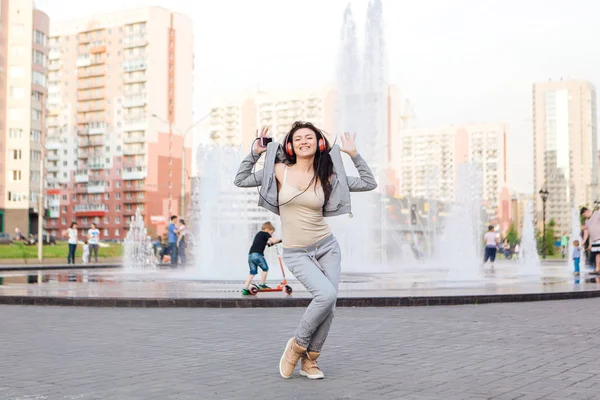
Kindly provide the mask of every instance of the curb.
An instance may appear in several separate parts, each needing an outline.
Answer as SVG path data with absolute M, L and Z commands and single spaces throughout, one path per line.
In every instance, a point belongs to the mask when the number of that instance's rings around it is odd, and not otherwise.
M 11 305 L 58 306 L 129 308 L 271 308 L 294 307 L 306 307 L 312 299 L 308 298 L 294 298 L 290 296 L 286 298 L 267 299 L 259 298 L 225 298 L 221 299 L 209 298 L 166 299 L 136 298 L 98 298 L 76 297 L 24 296 L 0 296 L 0 304 Z M 597 298 L 600 297 L 600 290 L 588 290 L 590 291 L 545 293 L 515 294 L 487 295 L 447 296 L 393 297 L 339 297 L 336 304 L 337 307 L 405 307 L 428 306 L 469 305 L 498 303 L 525 302 Z

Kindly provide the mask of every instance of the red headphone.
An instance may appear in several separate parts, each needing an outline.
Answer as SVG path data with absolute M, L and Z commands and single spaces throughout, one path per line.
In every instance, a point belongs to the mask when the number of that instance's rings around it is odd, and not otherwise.
M 292 157 L 296 156 L 295 155 L 293 148 L 292 141 L 293 132 L 292 134 L 288 134 L 286 137 L 285 144 L 285 151 L 288 156 Z M 318 140 L 318 148 L 321 153 L 325 152 L 327 149 L 327 145 L 321 133 L 319 133 L 320 138 Z

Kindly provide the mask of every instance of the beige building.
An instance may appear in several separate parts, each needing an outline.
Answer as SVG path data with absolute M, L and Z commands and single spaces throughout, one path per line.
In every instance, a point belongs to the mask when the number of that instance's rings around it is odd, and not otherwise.
M 129 226 L 129 219 L 139 207 L 142 211 L 151 234 L 162 232 L 170 214 L 179 214 L 181 197 L 182 155 L 186 151 L 186 171 L 190 171 L 192 136 L 182 134 L 188 131 L 192 121 L 193 43 L 192 22 L 188 17 L 160 7 L 146 7 L 52 24 L 50 37 L 48 103 L 48 192 L 51 217 L 46 227 L 53 233 L 59 233 L 75 220 L 82 230 L 87 230 L 92 222 L 97 223 L 103 238 L 123 238 Z M 190 181 L 184 176 L 184 192 L 189 193 Z
M 42 152 L 45 134 L 46 99 L 49 20 L 48 16 L 35 8 L 32 0 L 0 0 L 0 187 L 0 232 L 8 232 L 12 234 L 17 226 L 23 234 L 37 234 L 39 213 L 45 210 L 39 210 L 39 197 L 43 175 Z
M 315 89 L 265 92 L 262 91 L 217 99 L 213 102 L 209 125 L 211 141 L 226 146 L 241 146 L 249 151 L 257 129 L 264 126 L 269 127 L 271 136 L 277 141 L 281 141 L 294 122 L 299 120 L 312 122 L 323 131 L 332 145 L 336 140 L 340 127 L 337 92 L 333 86 L 323 86 Z M 379 137 L 388 139 L 384 141 L 377 138 L 369 138 L 365 135 L 373 135 L 375 132 L 357 132 L 357 139 L 359 150 L 368 160 L 375 174 L 380 178 L 386 177 L 386 191 L 391 194 L 396 194 L 398 184 L 395 175 L 389 168 L 393 158 L 393 138 L 399 134 L 401 122 L 400 94 L 396 85 L 389 85 L 383 98 L 384 122 L 382 127 L 385 132 Z M 378 164 L 386 161 L 387 165 Z
M 213 142 L 228 146 L 245 146 L 249 148 L 258 127 L 266 126 L 270 127 L 270 133 L 276 140 L 280 140 L 289 130 L 294 121 L 301 120 L 312 122 L 318 127 L 329 133 L 333 131 L 333 124 L 334 92 L 330 87 L 322 87 L 317 89 L 267 92 L 261 91 L 214 100 L 209 123 L 210 136 Z
M 598 199 L 597 119 L 596 96 L 595 87 L 589 82 L 581 80 L 538 82 L 533 85 L 534 172 L 535 206 L 537 222 L 541 227 L 542 215 L 542 201 L 537 194 L 544 186 L 549 193 L 546 214 L 546 222 L 553 218 L 558 226 L 557 232 L 571 232 L 571 210 L 573 206 L 591 204 Z
M 434 198 L 438 200 L 450 202 L 455 200 L 457 184 L 457 170 L 459 164 L 474 162 L 481 166 L 482 176 L 482 200 L 490 221 L 495 220 L 499 204 L 501 191 L 508 186 L 506 159 L 506 125 L 498 123 L 451 125 L 434 129 L 419 129 L 415 128 L 402 130 L 394 142 L 394 150 L 392 160 L 392 167 L 399 179 L 399 192 L 403 195 L 415 197 Z

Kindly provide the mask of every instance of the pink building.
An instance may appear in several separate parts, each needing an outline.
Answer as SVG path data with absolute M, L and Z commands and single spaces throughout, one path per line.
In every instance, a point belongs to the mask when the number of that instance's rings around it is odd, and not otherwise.
M 103 239 L 121 239 L 126 235 L 130 218 L 138 208 L 143 212 L 150 234 L 160 233 L 171 214 L 179 215 L 182 202 L 189 191 L 190 180 L 184 177 L 184 195 L 182 199 L 182 153 L 187 153 L 185 170 L 190 171 L 192 136 L 183 134 L 192 123 L 193 39 L 191 19 L 160 7 L 147 7 L 53 24 L 51 28 L 48 97 L 48 190 L 50 213 L 47 229 L 58 235 L 73 221 L 85 232 L 93 221 L 98 225 Z

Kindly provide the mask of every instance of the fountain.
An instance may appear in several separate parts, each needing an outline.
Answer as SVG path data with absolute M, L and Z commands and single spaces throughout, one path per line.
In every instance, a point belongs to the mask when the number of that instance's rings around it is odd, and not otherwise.
M 458 185 L 456 195 L 456 202 L 452 207 L 451 217 L 446 221 L 443 233 L 438 242 L 435 251 L 434 263 L 448 268 L 448 279 L 455 281 L 466 281 L 481 280 L 483 276 L 482 263 L 482 247 L 483 237 L 482 232 L 483 222 L 481 205 L 482 193 L 482 177 L 480 164 L 474 163 L 458 165 L 457 177 Z
M 532 206 L 532 202 L 530 200 L 526 205 L 522 230 L 520 251 L 518 263 L 519 268 L 518 273 L 519 275 L 532 276 L 541 276 L 539 253 L 538 255 L 537 244 L 534 229 L 534 222 Z
M 130 224 L 130 228 L 123 242 L 123 264 L 125 269 L 130 271 L 151 270 L 156 269 L 157 265 L 157 260 L 154 254 L 153 248 L 150 236 L 148 236 L 141 211 L 138 207 L 135 214 L 131 219 Z

